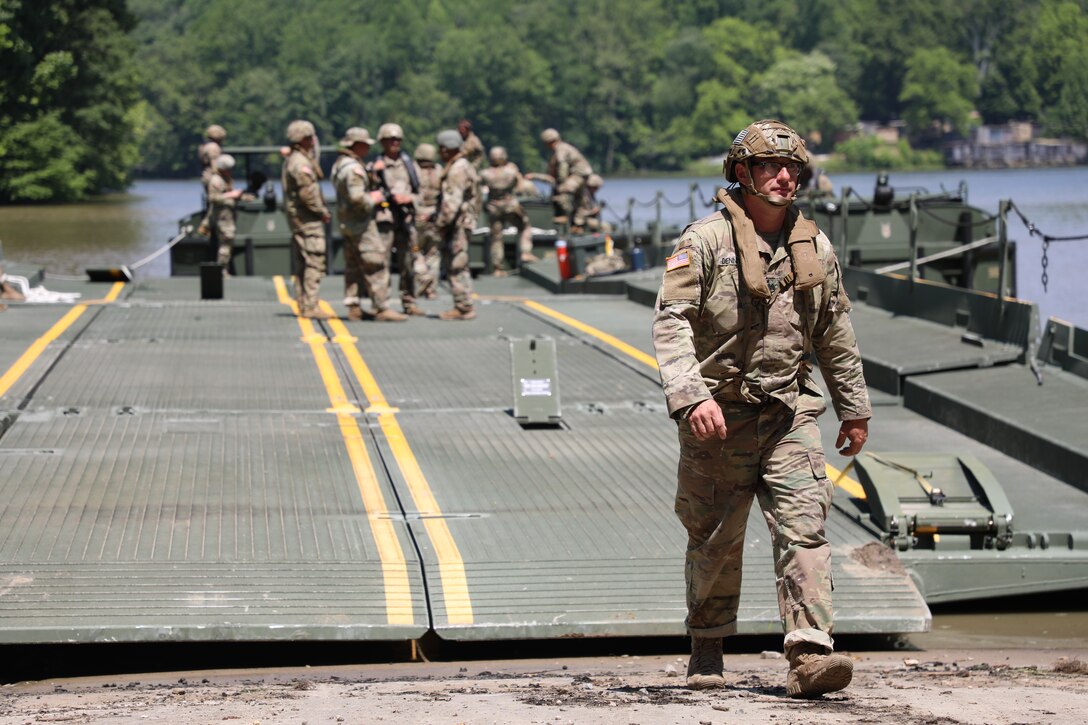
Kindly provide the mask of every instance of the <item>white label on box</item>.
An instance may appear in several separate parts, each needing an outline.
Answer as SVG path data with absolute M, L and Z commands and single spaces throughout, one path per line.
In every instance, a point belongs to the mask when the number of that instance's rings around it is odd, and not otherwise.
M 552 394 L 550 378 L 537 379 L 529 378 L 520 378 L 521 390 L 522 397 L 539 396 L 550 397 Z

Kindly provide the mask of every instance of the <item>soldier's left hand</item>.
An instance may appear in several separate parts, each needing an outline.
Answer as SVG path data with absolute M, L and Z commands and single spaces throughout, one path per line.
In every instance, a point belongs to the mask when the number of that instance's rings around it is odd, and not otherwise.
M 853 456 L 858 454 L 866 443 L 868 436 L 868 419 L 843 421 L 836 441 L 835 446 L 843 456 Z M 849 444 L 844 446 L 848 440 Z

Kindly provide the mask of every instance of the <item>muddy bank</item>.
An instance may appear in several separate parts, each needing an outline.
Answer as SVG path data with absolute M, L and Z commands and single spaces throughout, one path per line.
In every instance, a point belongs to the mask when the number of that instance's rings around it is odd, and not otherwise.
M 5 686 L 0 708 L 0 723 L 142 723 L 147 721 L 201 723 L 236 721 L 244 723 L 397 722 L 436 723 L 842 723 L 846 722 L 954 724 L 1088 723 L 1088 653 L 1069 650 L 959 650 L 951 651 L 871 652 L 855 654 L 855 681 L 846 691 L 808 702 L 785 698 L 785 661 L 773 654 L 728 655 L 727 690 L 692 693 L 682 685 L 686 655 L 668 655 L 398 664 L 264 670 L 214 671 L 51 680 Z

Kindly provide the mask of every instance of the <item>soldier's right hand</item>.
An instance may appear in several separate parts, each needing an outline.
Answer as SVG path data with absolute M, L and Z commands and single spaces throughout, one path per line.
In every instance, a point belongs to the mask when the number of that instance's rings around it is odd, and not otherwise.
M 696 405 L 688 417 L 690 427 L 697 440 L 706 441 L 715 437 L 725 441 L 727 434 L 727 430 L 723 414 L 720 407 L 714 399 L 707 399 Z
M 385 201 L 385 196 L 383 191 L 377 190 L 369 192 L 371 200 L 376 204 L 380 204 Z

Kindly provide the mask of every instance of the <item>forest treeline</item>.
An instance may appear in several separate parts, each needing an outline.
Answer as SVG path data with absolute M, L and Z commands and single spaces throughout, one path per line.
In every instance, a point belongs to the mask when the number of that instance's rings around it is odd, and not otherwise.
M 195 150 L 208 123 L 226 126 L 229 144 L 281 144 L 288 121 L 301 116 L 312 121 L 327 145 L 348 127 L 395 121 L 404 128 L 409 149 L 466 116 L 487 145 L 504 144 L 514 160 L 531 169 L 542 165 L 541 128 L 556 127 L 604 173 L 677 169 L 700 157 L 723 153 L 737 131 L 754 118 L 779 117 L 795 126 L 818 152 L 830 151 L 859 120 L 904 121 L 911 144 L 919 148 L 945 132 L 965 133 L 978 123 L 1034 121 L 1049 135 L 1088 139 L 1088 0 L 747 0 L 78 0 L 0 0 L 0 201 L 69 199 L 124 186 L 133 174 L 171 177 L 198 173 Z

